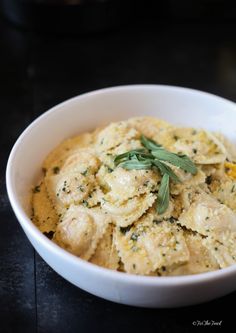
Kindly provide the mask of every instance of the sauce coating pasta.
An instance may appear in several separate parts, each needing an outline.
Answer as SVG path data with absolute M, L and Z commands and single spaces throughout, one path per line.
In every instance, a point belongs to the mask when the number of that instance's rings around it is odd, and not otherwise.
M 73 254 L 102 267 L 133 274 L 158 276 L 188 275 L 216 270 L 236 263 L 236 149 L 221 133 L 212 133 L 202 129 L 176 127 L 162 120 L 149 117 L 138 117 L 110 124 L 104 128 L 66 140 L 53 150 L 46 158 L 42 167 L 44 172 L 41 181 L 33 188 L 32 201 L 32 220 L 38 228 L 54 242 Z

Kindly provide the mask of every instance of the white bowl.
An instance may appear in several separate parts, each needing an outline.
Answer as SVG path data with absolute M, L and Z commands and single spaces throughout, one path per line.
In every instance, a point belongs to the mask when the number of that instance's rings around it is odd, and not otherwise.
M 150 115 L 164 119 L 178 125 L 201 127 L 211 130 L 219 130 L 231 140 L 236 143 L 236 104 L 222 98 L 206 93 L 185 88 L 156 85 L 131 85 L 99 90 L 76 97 L 56 106 L 35 120 L 21 135 L 14 146 L 10 155 L 7 167 L 7 189 L 11 204 L 16 215 L 29 240 L 40 255 L 56 272 L 75 285 L 93 294 L 112 301 L 125 304 L 146 307 L 173 307 L 190 305 L 214 299 L 236 290 L 236 265 L 217 271 L 195 275 L 171 277 L 148 277 L 131 275 L 102 268 L 87 262 L 67 252 L 52 242 L 39 231 L 30 220 L 30 208 L 29 195 L 31 187 L 38 179 L 41 173 L 42 162 L 47 154 L 61 141 L 78 133 L 91 130 L 98 126 L 111 122 L 136 116 Z

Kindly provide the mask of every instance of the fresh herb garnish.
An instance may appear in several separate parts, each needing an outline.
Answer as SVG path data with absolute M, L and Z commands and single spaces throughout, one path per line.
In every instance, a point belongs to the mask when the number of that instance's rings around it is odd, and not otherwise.
M 163 149 L 161 145 L 158 144 L 154 141 L 145 137 L 143 134 L 141 137 L 141 142 L 145 148 L 147 148 L 149 150 L 153 150 L 162 148 Z
M 152 154 L 159 160 L 167 162 L 180 168 L 187 172 L 188 172 L 194 175 L 195 174 L 197 173 L 197 169 L 195 165 L 190 159 L 190 158 L 185 155 L 180 155 L 167 151 L 163 149 L 158 149 L 152 152 Z
M 157 225 L 161 223 L 163 221 L 161 220 L 154 219 L 153 222 L 153 223 Z
M 88 201 L 86 200 L 82 200 L 82 204 L 86 207 L 89 207 Z
M 167 174 L 168 174 L 171 179 L 176 183 L 181 182 L 177 175 L 175 174 L 169 166 L 162 162 L 156 159 L 153 162 L 153 163 L 160 171 L 162 175 Z
M 130 170 L 134 169 L 138 170 L 143 169 L 151 169 L 152 167 L 152 162 L 147 160 L 141 161 L 134 159 L 120 163 L 122 164 L 119 165 L 125 169 Z
M 113 169 L 108 166 L 107 165 L 107 169 L 109 173 L 113 172 Z
M 81 175 L 86 176 L 88 172 L 88 169 L 85 169 L 85 171 L 81 172 Z
M 176 183 L 182 182 L 181 181 L 168 164 L 170 164 L 182 169 L 187 173 L 187 172 L 195 175 L 198 171 L 196 166 L 188 156 L 181 154 L 176 154 L 166 150 L 164 147 L 152 140 L 142 135 L 141 138 L 141 142 L 144 148 L 134 149 L 122 154 L 116 156 L 114 160 L 115 165 L 123 168 L 127 170 L 133 170 L 131 169 L 140 170 L 158 170 L 161 174 L 163 176 L 161 181 L 159 190 L 157 196 L 157 210 L 160 215 L 165 212 L 169 205 L 169 188 L 170 180 Z
M 172 216 L 167 220 L 171 223 L 173 223 L 178 220 L 174 217 Z
M 139 235 L 138 234 L 134 232 L 134 234 L 133 232 L 130 238 L 131 240 L 136 241 L 138 240 Z
M 84 188 L 81 184 L 79 187 L 78 185 L 78 190 L 82 192 L 84 192 Z
M 164 174 L 163 178 L 162 178 L 160 187 L 158 192 L 157 199 L 157 210 L 159 214 L 163 214 L 165 212 L 169 205 L 169 180 L 170 178 L 168 174 Z

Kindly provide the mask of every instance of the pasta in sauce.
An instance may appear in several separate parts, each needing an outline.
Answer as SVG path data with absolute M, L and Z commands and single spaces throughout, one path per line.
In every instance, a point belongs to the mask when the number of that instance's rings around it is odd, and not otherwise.
M 211 133 L 202 129 L 176 127 L 162 120 L 149 117 L 138 117 L 110 124 L 104 128 L 98 129 L 91 133 L 85 133 L 64 141 L 47 156 L 42 166 L 44 174 L 39 184 L 33 189 L 32 200 L 32 220 L 38 228 L 54 242 L 73 254 L 102 267 L 134 274 L 157 276 L 166 276 L 196 274 L 219 269 L 236 263 L 236 149 L 221 133 Z M 168 190 L 164 195 L 168 195 L 168 204 L 162 213 L 158 212 L 158 195 L 162 194 L 161 184 L 164 174 L 157 168 L 145 167 L 144 159 L 138 161 L 135 151 L 148 156 L 147 152 L 143 152 L 142 135 L 155 142 L 170 153 L 174 153 L 183 158 L 187 155 L 197 167 L 197 173 L 188 173 L 180 167 L 164 161 L 164 166 L 171 177 Z M 134 151 L 134 165 L 137 160 L 144 168 L 126 168 L 115 163 L 115 156 Z

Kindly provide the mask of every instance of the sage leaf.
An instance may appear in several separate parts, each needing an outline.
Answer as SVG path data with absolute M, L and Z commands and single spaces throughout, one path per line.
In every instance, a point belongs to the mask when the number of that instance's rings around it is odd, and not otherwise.
M 162 214 L 165 212 L 169 205 L 169 180 L 170 178 L 168 174 L 164 174 L 163 178 L 162 178 L 160 187 L 158 192 L 157 199 L 157 210 L 158 214 Z
M 165 161 L 182 169 L 185 171 L 190 173 L 194 175 L 197 173 L 197 168 L 193 162 L 185 155 L 178 155 L 174 153 L 167 151 L 163 149 L 158 149 L 152 152 L 152 154 L 158 159 L 162 161 Z
M 142 170 L 146 170 L 150 169 L 155 170 L 159 170 L 162 176 L 161 183 L 157 196 L 157 211 L 159 214 L 163 214 L 169 206 L 170 178 L 173 182 L 177 183 L 182 182 L 166 162 L 178 167 L 189 173 L 193 174 L 193 175 L 197 173 L 197 168 L 188 156 L 173 153 L 166 150 L 160 145 L 154 141 L 145 137 L 146 136 L 142 135 L 140 140 L 144 148 L 140 148 L 131 150 L 125 153 L 118 155 L 114 158 L 114 162 L 116 166 L 120 165 L 119 166 L 127 170 L 133 170 L 131 169 Z
M 118 155 L 114 158 L 114 162 L 116 166 L 117 165 L 123 161 L 125 161 L 131 159 L 133 157 L 139 155 L 137 154 L 147 153 L 147 152 L 144 148 L 141 148 L 137 149 L 131 150 L 125 153 Z
M 169 166 L 162 162 L 156 159 L 154 161 L 153 159 L 153 164 L 159 169 L 162 175 L 167 174 L 168 174 L 171 179 L 176 183 L 180 183 L 182 181 L 179 178 L 173 171 Z
M 149 139 L 143 135 L 141 137 L 141 142 L 145 148 L 146 147 L 149 151 L 150 150 L 160 149 L 162 146 L 158 144 L 154 141 L 153 140 Z
M 152 167 L 152 162 L 147 160 L 147 161 L 129 160 L 121 163 L 120 162 L 120 166 L 125 169 L 128 170 L 136 169 L 137 170 L 144 170 L 151 169 Z

